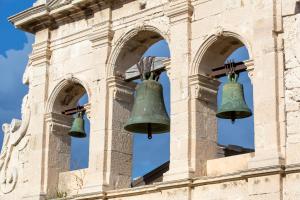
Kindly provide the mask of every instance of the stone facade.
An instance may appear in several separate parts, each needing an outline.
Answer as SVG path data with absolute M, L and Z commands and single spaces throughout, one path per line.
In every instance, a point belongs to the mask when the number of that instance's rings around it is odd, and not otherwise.
M 5 136 L 0 159 L 0 199 L 25 199 L 32 200 L 53 199 L 62 197 L 68 199 L 97 199 L 136 200 L 144 199 L 187 200 L 201 199 L 212 200 L 228 199 L 266 200 L 300 200 L 300 156 L 298 152 L 300 145 L 300 30 L 300 5 L 298 0 L 38 0 L 33 7 L 10 18 L 11 22 L 18 28 L 35 34 L 35 42 L 24 77 L 24 84 L 29 85 L 29 92 L 24 99 L 22 109 L 22 121 L 13 120 L 11 124 L 3 124 Z M 149 46 L 162 39 L 168 42 L 171 54 L 170 62 L 166 67 L 171 87 L 171 145 L 170 170 L 164 174 L 163 181 L 152 185 L 130 188 L 132 149 L 132 134 L 123 130 L 123 126 L 130 112 L 135 84 L 124 81 L 123 76 L 127 69 L 137 62 Z M 219 158 L 217 145 L 216 100 L 218 82 L 208 76 L 212 68 L 222 65 L 226 59 L 234 50 L 244 45 L 248 48 L 250 58 L 248 70 L 253 84 L 255 145 L 255 153 Z M 89 102 L 86 106 L 91 126 L 89 157 L 89 168 L 75 171 L 69 171 L 70 147 L 70 139 L 66 132 L 70 128 L 71 118 L 61 114 L 62 110 L 73 107 L 84 93 L 88 94 Z

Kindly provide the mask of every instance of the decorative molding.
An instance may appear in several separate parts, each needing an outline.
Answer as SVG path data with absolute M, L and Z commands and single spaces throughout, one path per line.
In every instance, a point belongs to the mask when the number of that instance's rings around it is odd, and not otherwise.
M 190 21 L 194 11 L 194 7 L 192 5 L 190 1 L 182 0 L 178 1 L 171 1 L 168 8 L 166 12 L 166 14 L 170 19 L 171 24 L 186 20 Z
M 250 60 L 252 57 L 251 48 L 250 44 L 245 38 L 238 34 L 234 32 L 229 31 L 224 29 L 223 27 L 219 26 L 220 27 L 216 27 L 214 30 L 204 42 L 200 44 L 200 46 L 194 57 L 194 59 L 191 65 L 189 72 L 190 75 L 201 74 L 202 72 L 200 68 L 200 64 L 205 54 L 212 45 L 222 37 L 233 37 L 237 39 L 243 43 L 246 47 L 248 49 Z
M 93 26 L 92 32 L 89 36 L 89 38 L 92 43 L 92 47 L 94 48 L 101 47 L 104 45 L 110 45 L 114 35 L 114 31 L 111 30 L 111 21 L 108 21 L 101 23 Z
M 214 30 L 214 37 L 215 35 L 218 39 L 219 38 L 224 36 L 224 28 L 221 26 L 217 26 Z
M 57 8 L 62 7 L 62 6 L 70 4 L 72 1 L 73 0 L 51 0 L 48 4 L 48 8 L 51 10 L 53 10 Z
M 89 101 L 91 96 L 91 91 L 88 84 L 84 81 L 74 76 L 74 74 L 70 73 L 68 74 L 66 74 L 64 78 L 56 85 L 47 101 L 46 108 L 46 112 L 49 113 L 54 112 L 55 102 L 58 96 L 63 89 L 67 86 L 74 83 L 80 84 L 85 90 L 88 96 Z
M 59 25 L 63 24 L 82 18 L 86 18 L 91 15 L 95 12 L 101 9 L 102 6 L 107 4 L 106 0 L 93 1 L 83 0 L 85 1 L 63 0 L 52 0 L 50 2 L 38 5 L 28 9 L 9 18 L 9 21 L 15 25 L 18 28 L 31 33 L 35 33 L 40 30 L 48 28 L 53 29 L 57 28 Z M 72 14 L 70 17 L 70 12 Z
M 47 41 L 39 43 L 33 45 L 33 48 L 32 53 L 30 57 L 30 62 L 32 66 L 35 66 L 40 64 L 45 63 L 49 64 L 51 57 L 52 53 L 50 49 L 50 42 L 48 39 Z
M 10 17 L 9 18 L 8 20 L 12 23 L 18 28 L 31 33 L 35 33 L 36 31 L 45 27 L 45 25 L 49 25 L 51 22 L 49 15 L 49 11 L 46 4 L 41 4 L 28 9 L 22 12 Z M 37 22 L 39 21 L 43 23 L 41 23 Z
M 28 94 L 23 98 L 22 109 L 22 121 L 14 119 L 12 120 L 11 124 L 3 124 L 2 128 L 4 133 L 4 139 L 2 148 L 0 156 L 0 191 L 5 194 L 12 192 L 14 190 L 18 180 L 18 162 L 13 162 L 12 155 L 15 149 L 19 151 L 26 147 L 28 141 L 22 142 L 27 132 L 30 120 L 30 115 L 31 115 L 28 97 Z M 18 159 L 17 157 L 13 159 Z
M 113 47 L 112 52 L 110 55 L 108 59 L 107 66 L 108 70 L 107 71 L 107 77 L 111 77 L 115 75 L 117 75 L 115 70 L 116 68 L 116 63 L 119 55 L 126 44 L 131 39 L 142 31 L 150 31 L 158 34 L 167 41 L 169 42 L 170 40 L 168 35 L 169 33 L 169 28 L 168 24 L 164 23 L 157 27 L 153 24 L 146 22 L 141 22 L 143 23 L 138 23 L 133 26 L 128 27 L 126 31 L 126 28 L 124 32 L 113 44 L 114 48 Z

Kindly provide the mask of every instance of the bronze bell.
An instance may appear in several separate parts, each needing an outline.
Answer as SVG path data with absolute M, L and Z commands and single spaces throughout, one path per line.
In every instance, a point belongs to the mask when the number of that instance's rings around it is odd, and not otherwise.
M 237 82 L 238 76 L 238 75 L 234 73 L 229 75 L 228 76 L 228 83 L 226 83 L 223 87 L 222 102 L 221 106 L 218 110 L 216 116 L 220 118 L 227 119 L 231 119 L 233 123 L 236 119 L 246 118 L 249 117 L 253 114 L 252 113 L 250 109 L 247 105 L 245 101 L 243 87 L 243 85 Z
M 71 129 L 68 134 L 69 135 L 73 137 L 79 138 L 83 138 L 86 137 L 86 133 L 84 129 L 84 125 L 85 123 L 83 118 L 84 114 L 84 112 L 78 112 L 76 117 L 73 122 L 72 125 Z
M 148 134 L 148 138 L 151 139 L 153 134 L 158 134 L 162 133 L 169 132 L 170 128 L 170 119 L 167 113 L 164 102 L 163 95 L 163 89 L 161 84 L 154 78 L 153 73 L 152 75 L 146 79 L 142 81 L 142 83 L 137 86 L 136 90 L 136 94 L 135 98 L 134 103 L 130 117 L 124 127 L 124 129 L 128 131 L 137 133 Z

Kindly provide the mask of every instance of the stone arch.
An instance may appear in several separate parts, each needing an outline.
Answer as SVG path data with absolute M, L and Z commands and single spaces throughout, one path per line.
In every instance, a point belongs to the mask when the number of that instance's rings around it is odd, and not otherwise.
M 62 80 L 56 85 L 49 98 L 47 103 L 46 112 L 48 113 L 52 112 L 59 113 L 63 110 L 75 107 L 79 99 L 86 93 L 87 93 L 89 101 L 90 100 L 91 94 L 90 90 L 86 82 L 76 77 L 67 77 Z
M 168 36 L 167 30 L 162 30 L 154 26 L 150 25 L 137 25 L 137 27 L 131 29 L 122 34 L 120 38 L 115 42 L 114 48 L 108 60 L 108 64 L 107 77 L 110 77 L 116 74 L 116 72 L 123 73 L 130 67 L 137 63 L 137 62 L 148 48 L 155 43 L 161 40 L 165 40 L 169 43 L 170 40 Z M 131 59 L 127 59 L 127 62 L 120 61 L 125 57 L 127 51 L 129 51 L 131 55 Z M 119 63 L 123 63 L 121 67 Z
M 213 34 L 201 44 L 198 50 L 195 55 L 195 58 L 190 69 L 190 75 L 194 75 L 199 74 L 206 75 L 210 74 L 210 69 L 214 67 L 222 66 L 229 55 L 230 55 L 238 48 L 244 46 L 247 48 L 250 60 L 252 59 L 251 46 L 246 38 L 238 34 L 233 32 L 220 30 L 222 31 L 216 32 L 218 33 Z M 221 55 L 216 59 L 215 55 L 217 54 Z M 208 66 L 209 63 L 212 66 Z M 212 60 L 212 56 L 214 56 L 213 58 Z M 210 63 L 207 62 L 210 61 Z

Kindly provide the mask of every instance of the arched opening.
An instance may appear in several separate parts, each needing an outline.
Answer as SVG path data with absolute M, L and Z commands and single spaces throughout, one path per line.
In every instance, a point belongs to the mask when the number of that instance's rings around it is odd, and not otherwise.
M 168 170 L 168 164 L 170 157 L 170 134 L 168 133 L 153 135 L 153 139 L 149 140 L 146 134 L 133 133 L 133 151 L 132 174 L 132 187 L 148 184 L 155 182 L 162 181 L 162 176 L 165 171 L 160 171 L 159 173 L 155 173 L 155 169 L 162 167 L 166 170 Z M 115 70 L 115 74 L 124 74 L 132 69 L 129 69 L 136 64 L 141 58 L 151 56 L 159 57 L 163 59 L 167 59 L 170 57 L 170 53 L 168 45 L 165 39 L 158 33 L 151 31 L 141 31 L 127 41 L 116 59 Z M 168 114 L 170 114 L 170 83 L 166 72 L 162 72 L 159 81 L 163 87 L 163 92 L 164 100 Z M 140 83 L 139 77 L 133 81 L 137 83 Z
M 81 138 L 71 137 L 71 147 L 70 170 L 76 170 L 81 169 L 88 168 L 89 158 L 89 150 L 90 130 L 90 123 L 86 113 L 83 118 L 85 123 L 84 125 L 84 129 L 86 133 L 86 137 L 85 138 Z M 86 93 L 79 99 L 78 104 L 80 106 L 89 104 L 88 103 L 88 96 Z M 74 118 L 77 115 L 73 115 Z
M 218 118 L 217 121 L 218 131 L 217 136 L 218 140 L 217 141 L 220 148 L 224 151 L 224 155 L 227 156 L 235 155 L 245 153 L 252 152 L 254 147 L 254 125 L 253 114 L 250 118 L 238 119 L 233 123 L 228 119 L 222 119 Z M 247 63 L 249 59 L 249 53 L 247 48 L 243 42 L 235 37 L 231 36 L 222 36 L 214 39 L 216 40 L 207 48 L 202 57 L 200 62 L 199 69 L 199 73 L 205 75 L 212 75 L 212 69 L 220 67 L 232 60 L 236 63 L 241 62 Z M 238 82 L 242 84 L 244 89 L 244 94 L 246 103 L 253 112 L 253 105 L 252 84 L 248 74 L 248 68 L 239 73 Z M 218 95 L 217 99 L 218 109 L 221 105 L 222 95 L 222 89 L 225 83 L 227 83 L 227 77 L 225 73 L 222 75 L 218 76 L 218 79 L 221 83 L 218 90 Z
M 251 117 L 237 120 L 233 123 L 229 120 L 222 119 L 218 119 L 218 143 L 223 146 L 227 147 L 231 144 L 231 147 L 238 146 L 245 148 L 245 150 L 250 149 L 254 149 L 254 119 L 253 114 Z M 239 75 L 238 81 L 243 85 L 245 99 L 246 103 L 253 112 L 253 87 L 247 71 L 243 71 Z M 233 60 L 236 62 L 241 62 L 249 60 L 249 56 L 247 48 L 243 46 L 234 51 L 226 60 Z M 221 83 L 219 87 L 218 94 L 218 106 L 222 105 L 221 104 L 222 98 L 222 89 L 224 85 L 228 81 L 226 75 L 218 79 Z
M 54 102 L 53 107 L 53 112 L 58 114 L 67 119 L 69 119 L 69 125 L 71 126 L 76 116 L 77 116 L 76 109 L 79 106 L 86 106 L 88 103 L 88 95 L 85 88 L 81 84 L 74 80 L 69 80 L 62 88 L 58 93 Z M 86 113 L 84 115 L 84 127 L 86 134 L 86 138 L 78 138 L 69 136 L 68 133 L 70 130 L 70 128 L 66 129 L 61 129 L 59 134 L 63 136 L 62 140 L 67 141 L 68 146 L 67 149 L 69 148 L 67 158 L 65 154 L 65 159 L 67 159 L 68 166 L 65 166 L 70 170 L 76 170 L 86 168 L 88 168 L 89 152 L 89 137 L 90 123 Z M 64 113 L 71 109 L 75 109 L 74 112 Z
M 165 134 L 159 134 L 154 136 L 152 140 L 148 140 L 146 135 L 134 134 L 133 160 L 133 171 L 132 178 L 137 179 L 142 177 L 146 174 L 159 167 L 164 166 L 169 161 L 170 157 L 170 132 Z M 145 52 L 144 57 L 150 56 L 163 57 L 169 58 L 170 54 L 167 42 L 164 40 L 162 40 L 149 47 L 149 49 Z M 162 84 L 163 88 L 164 103 L 165 103 L 168 114 L 170 115 L 170 82 L 166 72 L 165 71 L 161 73 L 159 82 Z M 163 177 L 159 177 L 160 179 L 155 181 L 161 181 Z
M 114 72 L 116 73 L 125 74 L 126 69 L 127 70 L 138 62 L 149 48 L 149 47 L 158 42 L 165 39 L 161 36 L 161 35 L 155 32 L 146 30 L 144 30 L 137 33 L 127 41 L 125 43 L 121 48 L 120 52 L 118 53 L 116 61 L 114 63 Z

